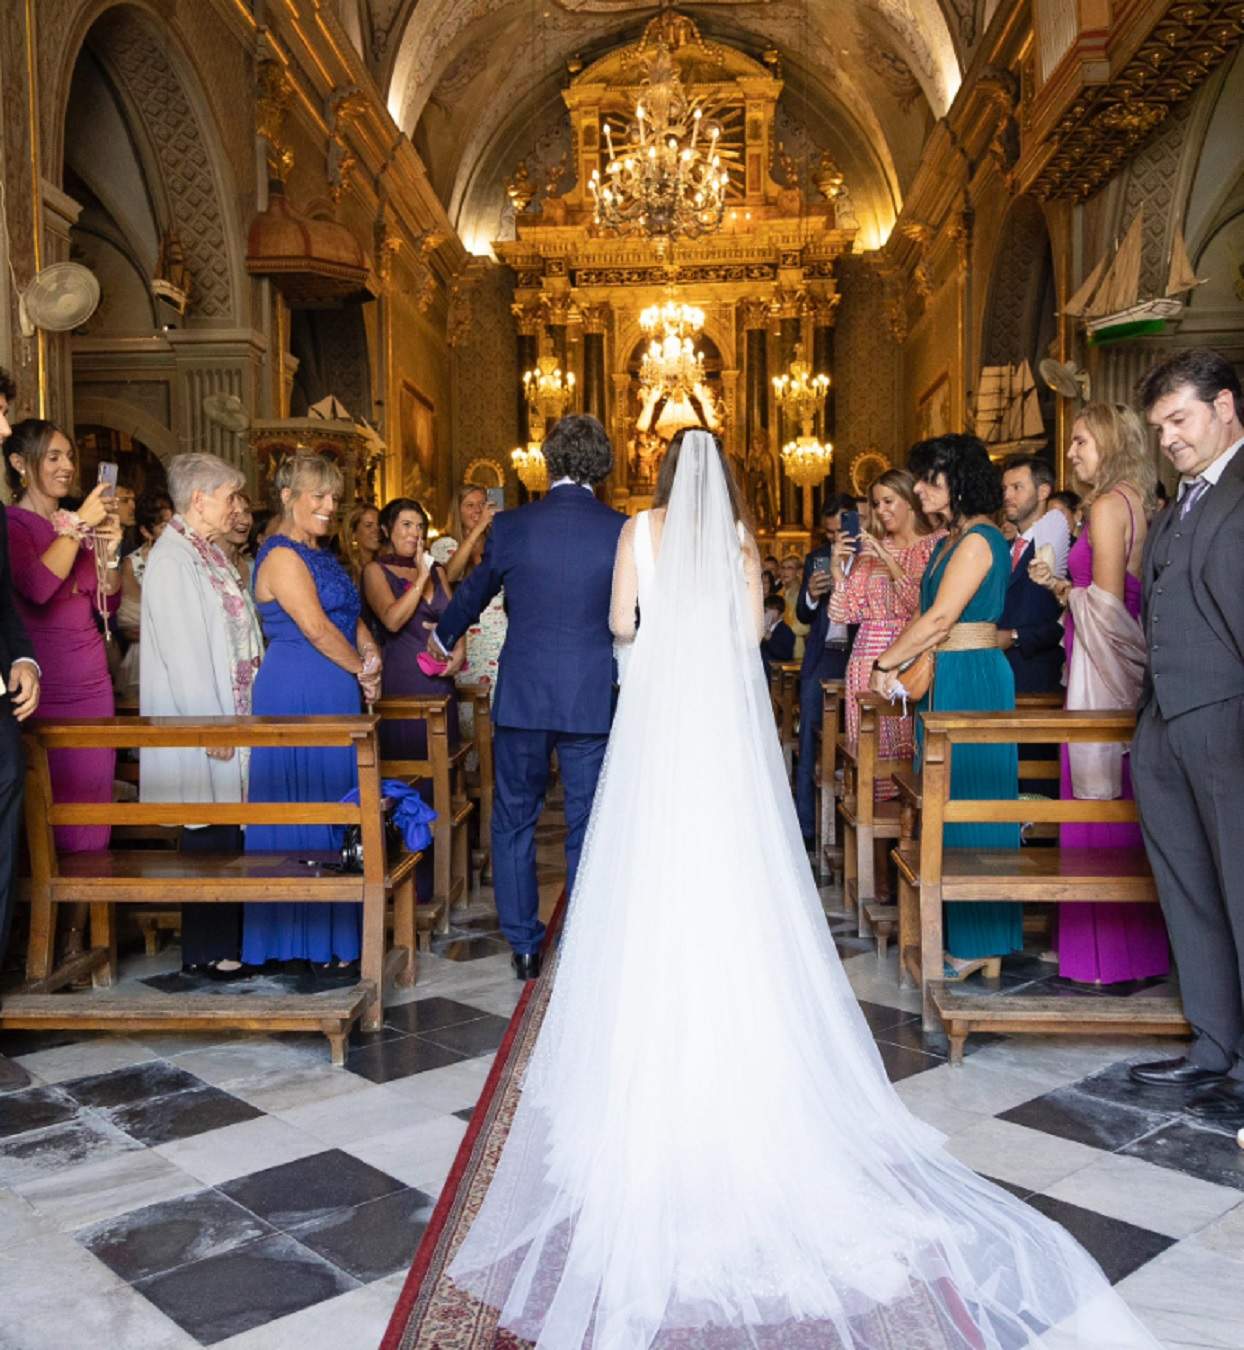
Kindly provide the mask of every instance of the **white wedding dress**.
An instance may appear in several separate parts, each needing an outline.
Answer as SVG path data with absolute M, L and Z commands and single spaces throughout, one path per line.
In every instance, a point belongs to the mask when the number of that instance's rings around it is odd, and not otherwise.
M 1009 1350 L 1026 1345 L 1103 1350 L 1156 1346 L 1091 1259 L 1062 1228 L 950 1157 L 939 1134 L 912 1117 L 890 1086 L 833 945 L 798 831 L 759 661 L 760 567 L 753 540 L 740 543 L 714 441 L 699 432 L 686 437 L 658 549 L 647 515 L 628 524 L 618 547 L 613 627 L 622 639 L 633 633 L 636 592 L 642 619 L 631 654 L 556 967 L 554 988 L 508 1139 L 482 1209 L 448 1270 L 453 1281 L 499 1311 L 502 1327 L 549 1350 L 641 1350 L 649 1346 L 711 1350 Z

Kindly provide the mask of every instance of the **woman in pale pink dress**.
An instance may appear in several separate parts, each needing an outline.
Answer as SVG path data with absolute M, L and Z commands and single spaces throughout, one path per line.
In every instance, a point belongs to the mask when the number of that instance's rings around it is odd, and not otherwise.
M 1149 513 L 1155 502 L 1155 471 L 1139 418 L 1130 408 L 1102 403 L 1087 403 L 1074 421 L 1067 459 L 1078 479 L 1089 488 L 1083 507 L 1085 524 L 1068 557 L 1069 581 L 1060 581 L 1043 562 L 1030 565 L 1031 577 L 1054 591 L 1065 604 L 1073 588 L 1095 588 L 1122 603 L 1132 620 L 1139 620 L 1143 593 L 1139 572 Z M 1169 946 L 1159 906 L 1122 903 L 1068 903 L 1058 907 L 1059 974 L 1082 983 L 1108 984 L 1163 975 L 1169 970 Z M 1060 827 L 1060 845 L 1067 848 L 1139 848 L 1144 845 L 1138 823 L 1070 823 Z M 1067 746 L 1062 747 L 1061 797 L 1066 800 L 1075 797 Z M 1065 619 L 1065 646 L 1070 666 L 1075 645 L 1075 625 L 1069 609 Z M 1133 799 L 1128 756 L 1122 759 L 1122 799 Z
M 113 614 L 120 603 L 119 549 L 122 531 L 101 484 L 94 489 L 74 513 L 60 509 L 60 500 L 70 493 L 76 471 L 74 450 L 66 436 L 50 422 L 30 418 L 16 425 L 5 449 L 8 473 L 16 504 L 8 509 L 10 565 L 18 610 L 31 639 L 43 675 L 39 719 L 52 722 L 65 717 L 111 717 L 114 712 L 113 690 L 103 642 L 94 620 L 97 609 Z M 113 749 L 53 750 L 48 755 L 53 797 L 56 802 L 104 802 L 112 800 L 115 760 Z M 57 847 L 65 852 L 90 851 L 108 847 L 109 826 L 65 826 L 56 828 Z M 102 584 L 96 566 L 96 550 L 103 557 Z
M 858 539 L 839 535 L 832 553 L 833 586 L 828 613 L 833 622 L 859 625 L 846 675 L 847 740 L 853 750 L 858 741 L 860 717 L 858 695 L 868 692 L 874 660 L 890 646 L 918 611 L 921 579 L 933 550 L 945 532 L 932 529 L 920 509 L 911 475 L 899 468 L 883 473 L 870 488 L 873 517 L 883 537 L 862 530 Z M 881 719 L 879 757 L 887 759 L 910 759 L 913 754 L 913 725 L 911 717 Z M 897 791 L 888 777 L 876 783 L 876 801 L 893 797 Z

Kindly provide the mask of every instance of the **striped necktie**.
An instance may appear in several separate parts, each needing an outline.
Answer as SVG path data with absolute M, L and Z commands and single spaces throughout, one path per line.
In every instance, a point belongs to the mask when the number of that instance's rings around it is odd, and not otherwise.
M 1197 504 L 1211 485 L 1204 476 L 1197 476 L 1186 490 L 1180 503 L 1180 519 L 1184 518 Z

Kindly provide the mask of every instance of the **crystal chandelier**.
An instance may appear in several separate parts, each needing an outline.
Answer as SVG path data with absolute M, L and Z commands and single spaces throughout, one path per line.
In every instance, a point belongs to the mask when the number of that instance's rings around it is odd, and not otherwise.
M 793 360 L 787 372 L 773 377 L 772 383 L 776 400 L 781 411 L 800 425 L 804 436 L 811 435 L 814 422 L 824 403 L 830 384 L 830 378 L 823 373 L 814 375 L 808 362 L 803 359 L 803 343 L 797 343 Z
M 669 44 L 658 41 L 623 149 L 615 149 L 608 121 L 604 128 L 608 154 L 604 177 L 594 168 L 588 185 L 595 203 L 594 224 L 621 234 L 640 234 L 653 239 L 696 238 L 721 227 L 729 178 L 717 150 L 720 126 L 705 123 L 705 104 L 687 93 L 676 71 Z
M 532 441 L 526 448 L 518 447 L 512 451 L 511 460 L 519 480 L 530 493 L 545 492 L 548 486 L 548 475 L 547 464 L 539 442 Z
M 640 327 L 650 339 L 640 365 L 642 409 L 636 425 L 641 434 L 654 430 L 659 436 L 669 437 L 682 427 L 706 426 L 713 431 L 721 425 L 716 403 L 707 386 L 703 354 L 695 348 L 694 335 L 702 329 L 705 316 L 702 309 L 670 300 L 660 306 L 652 305 L 640 314 Z
M 538 356 L 536 367 L 525 372 L 522 378 L 524 391 L 530 414 L 532 440 L 538 444 L 543 441 L 545 427 L 548 421 L 555 421 L 564 414 L 573 396 L 576 378 L 572 372 L 562 372 L 556 356 L 550 353 Z
M 825 478 L 832 464 L 833 445 L 829 442 L 820 442 L 815 436 L 807 435 L 798 437 L 784 446 L 781 451 L 783 466 L 788 476 L 800 487 L 813 487 Z
M 804 348 L 797 342 L 793 359 L 787 372 L 773 378 L 774 397 L 780 411 L 799 424 L 802 433 L 783 447 L 781 453 L 784 468 L 793 482 L 802 487 L 813 487 L 828 475 L 832 462 L 833 445 L 828 442 L 820 442 L 815 433 L 816 419 L 821 412 L 830 386 L 829 377 L 823 373 L 813 375 L 811 365 L 803 358 Z

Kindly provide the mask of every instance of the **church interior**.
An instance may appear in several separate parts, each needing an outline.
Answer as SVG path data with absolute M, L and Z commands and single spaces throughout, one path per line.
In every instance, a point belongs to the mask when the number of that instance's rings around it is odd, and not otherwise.
M 836 494 L 861 497 L 921 439 L 973 431 L 998 462 L 1019 451 L 1048 463 L 1058 490 L 1076 485 L 1067 445 L 1083 402 L 1135 404 L 1139 378 L 1169 352 L 1208 346 L 1244 369 L 1244 6 L 1236 0 L 499 0 L 12 0 L 0 7 L 1 363 L 18 387 L 8 418 L 45 417 L 71 432 L 83 485 L 111 461 L 138 493 L 162 489 L 173 456 L 207 450 L 242 472 L 255 509 L 271 506 L 280 461 L 300 449 L 328 455 L 343 471 L 341 508 L 413 497 L 443 533 L 460 487 L 475 485 L 506 510 L 541 499 L 551 487 L 542 445 L 563 413 L 592 413 L 612 438 L 615 462 L 597 497 L 628 517 L 650 507 L 672 435 L 702 425 L 718 433 L 765 554 L 805 557 Z M 415 983 L 387 992 L 380 1028 L 353 1031 L 335 1068 L 318 1029 L 185 1031 L 12 1021 L 0 1002 L 0 1049 L 18 1075 L 0 1086 L 0 1344 L 30 1350 L 92 1344 L 136 1350 L 518 1345 L 453 1327 L 407 1279 L 426 1230 L 439 1229 L 524 986 L 514 981 L 485 870 L 474 869 L 420 948 Z M 904 967 L 903 943 L 883 944 L 840 854 L 859 843 L 856 818 L 835 820 L 833 747 L 817 768 L 825 862 L 816 863 L 830 930 L 898 1095 L 966 1163 L 1069 1228 L 1161 1345 L 1229 1350 L 1244 1343 L 1244 1141 L 1132 1090 L 1126 1063 L 1171 1052 L 1160 1018 L 1059 1036 L 980 1029 L 959 1064 Z M 120 989 L 192 997 L 174 942 L 156 919 L 121 923 Z M 553 796 L 535 836 L 542 914 L 551 919 L 562 889 L 564 824 Z M 1061 992 L 1035 937 L 981 993 Z M 797 695 L 777 677 L 775 718 L 790 765 Z M 1173 495 L 1179 479 L 1153 443 L 1158 476 Z M 1169 983 L 1139 981 L 1134 996 L 1154 1000 Z

